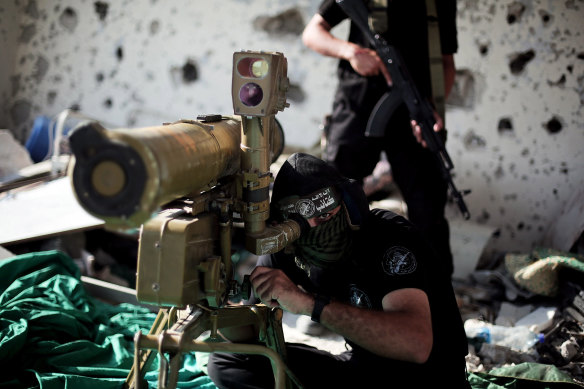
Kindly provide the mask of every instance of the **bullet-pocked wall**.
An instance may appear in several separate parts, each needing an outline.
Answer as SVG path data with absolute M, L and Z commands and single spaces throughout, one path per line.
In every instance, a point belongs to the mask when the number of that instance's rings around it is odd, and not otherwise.
M 459 53 L 455 57 L 458 70 L 455 94 L 451 96 L 446 117 L 449 130 L 448 149 L 454 160 L 459 188 L 472 188 L 472 193 L 466 198 L 474 221 L 497 227 L 498 231 L 494 244 L 504 250 L 526 250 L 538 245 L 554 246 L 559 249 L 569 249 L 584 229 L 584 1 L 535 0 L 531 1 L 486 1 L 466 0 L 458 2 Z
M 281 51 L 288 58 L 288 75 L 291 83 L 287 99 L 292 106 L 277 116 L 286 127 L 287 143 L 302 145 L 318 142 L 318 128 L 323 118 L 334 87 L 334 61 L 313 57 L 308 61 L 300 37 L 308 16 L 315 11 L 317 5 L 314 1 L 232 0 L 213 1 L 201 0 L 144 0 L 122 1 L 66 0 L 3 0 L 0 4 L 0 40 L 11 50 L 12 60 L 4 60 L 2 76 L 7 86 L 0 91 L 2 99 L 0 126 L 12 128 L 17 139 L 24 141 L 29 135 L 35 115 L 53 115 L 70 106 L 78 107 L 84 114 L 104 121 L 114 126 L 146 126 L 209 113 L 234 114 L 231 99 L 232 52 L 243 50 Z
M 300 37 L 303 27 L 318 7 L 319 0 L 133 0 L 121 1 L 69 0 L 3 0 L 0 4 L 0 128 L 9 128 L 23 144 L 30 134 L 34 118 L 39 115 L 55 116 L 64 109 L 75 106 L 83 113 L 114 126 L 132 127 L 148 126 L 207 113 L 233 113 L 230 91 L 233 52 L 241 49 L 279 51 L 287 57 L 291 85 L 288 95 L 290 107 L 277 115 L 285 130 L 287 146 L 310 148 L 319 143 L 321 122 L 330 109 L 334 91 L 336 61 L 314 53 L 303 46 Z M 473 221 L 499 229 L 493 244 L 500 250 L 526 250 L 543 243 L 565 249 L 582 231 L 584 220 L 584 126 L 582 108 L 584 97 L 584 0 L 458 1 L 459 52 L 455 56 L 458 71 L 455 89 L 448 102 L 446 119 L 449 132 L 448 149 L 455 165 L 455 181 L 459 189 L 473 189 L 466 199 Z M 347 35 L 345 25 L 333 31 L 340 36 Z M 459 218 L 456 207 L 451 207 L 450 218 Z

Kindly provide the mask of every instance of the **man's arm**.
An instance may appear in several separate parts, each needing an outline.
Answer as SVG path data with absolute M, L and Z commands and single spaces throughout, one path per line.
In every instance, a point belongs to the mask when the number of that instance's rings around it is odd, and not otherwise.
M 332 302 L 323 309 L 320 322 L 328 328 L 374 353 L 385 357 L 417 363 L 424 363 L 430 355 L 433 340 L 430 309 L 427 295 L 420 289 L 409 288 L 401 289 L 388 293 L 382 300 L 383 312 L 355 307 L 342 303 Z
M 381 61 L 375 50 L 364 48 L 354 43 L 340 39 L 331 34 L 331 27 L 321 15 L 317 13 L 312 18 L 306 26 L 303 32 L 302 39 L 305 45 L 316 52 L 325 56 L 347 60 L 356 72 L 363 76 L 373 76 L 377 75 L 381 72 L 389 83 L 387 84 L 391 84 L 391 79 L 387 70 Z
M 456 69 L 455 65 L 454 56 L 453 54 L 444 54 L 443 57 L 444 79 L 445 95 L 445 99 L 447 99 L 451 91 L 454 84 L 455 78 Z
M 427 295 L 422 290 L 410 288 L 397 290 L 387 294 L 382 300 L 383 312 L 354 307 L 350 305 L 334 301 L 325 306 L 321 314 L 321 323 L 333 331 L 377 355 L 417 363 L 425 363 L 430 353 L 433 343 L 430 309 Z M 281 270 L 263 267 L 257 267 L 250 276 L 254 291 L 267 306 L 279 306 L 292 313 L 310 316 L 315 305 L 314 297 L 297 287 Z

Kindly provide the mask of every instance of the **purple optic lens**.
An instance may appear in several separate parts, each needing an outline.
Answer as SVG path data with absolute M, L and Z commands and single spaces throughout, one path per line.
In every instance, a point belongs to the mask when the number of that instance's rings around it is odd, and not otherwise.
M 262 89 L 258 84 L 254 83 L 245 83 L 241 88 L 239 93 L 239 97 L 243 104 L 251 107 L 256 106 L 262 101 L 263 97 L 263 93 Z

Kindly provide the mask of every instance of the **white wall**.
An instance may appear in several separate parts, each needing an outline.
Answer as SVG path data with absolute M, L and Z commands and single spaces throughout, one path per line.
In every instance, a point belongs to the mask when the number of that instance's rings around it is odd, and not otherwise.
M 51 0 L 2 0 L 0 4 L 0 124 L 13 130 L 15 137 L 24 143 L 38 114 L 52 116 L 73 105 L 78 105 L 83 113 L 117 126 L 146 126 L 183 118 L 194 118 L 198 113 L 232 113 L 230 86 L 233 52 L 241 49 L 282 51 L 288 60 L 289 77 L 293 86 L 288 97 L 290 107 L 277 115 L 286 133 L 287 146 L 310 148 L 320 140 L 319 125 L 331 106 L 335 83 L 335 63 L 304 48 L 299 38 L 304 25 L 320 3 L 316 0 L 134 0 L 130 1 Z M 562 234 L 577 237 L 584 227 L 583 195 L 574 195 L 584 186 L 584 123 L 581 109 L 584 97 L 584 2 L 582 0 L 558 1 L 557 0 L 508 1 L 458 1 L 459 51 L 455 58 L 459 71 L 455 93 L 450 99 L 446 118 L 449 131 L 448 149 L 454 161 L 458 189 L 472 188 L 472 194 L 466 198 L 473 221 L 500 229 L 494 243 L 501 250 L 526 250 L 537 244 L 556 244 L 558 225 L 562 225 Z M 197 70 L 184 79 L 183 70 L 191 65 Z M 516 56 L 531 60 L 519 61 L 519 66 L 510 66 Z M 452 218 L 459 218 L 456 208 L 449 210 Z M 346 25 L 335 33 L 346 35 Z M 572 221 L 575 211 L 583 216 Z M 572 215 L 569 223 L 561 221 Z
M 12 99 L 12 86 L 11 81 L 16 63 L 15 57 L 18 45 L 17 41 L 19 28 L 18 18 L 18 12 L 14 2 L 10 1 L 0 2 L 0 128 L 9 128 L 11 123 L 8 118 L 7 112 L 7 108 L 13 104 Z
M 283 52 L 288 59 L 289 78 L 294 88 L 288 97 L 291 107 L 277 116 L 285 128 L 288 144 L 311 145 L 319 141 L 318 128 L 332 97 L 334 61 L 320 58 L 307 50 L 299 39 L 304 23 L 318 5 L 313 1 L 276 1 L 272 0 L 238 1 L 218 1 L 196 0 L 104 2 L 108 9 L 101 20 L 94 1 L 30 1 L 37 8 L 34 17 L 25 11 L 26 2 L 16 1 L 17 16 L 4 11 L 0 16 L 0 23 L 20 17 L 19 46 L 17 52 L 15 76 L 18 81 L 18 90 L 2 109 L 20 140 L 26 139 L 34 116 L 40 114 L 52 115 L 76 103 L 84 113 L 119 126 L 144 126 L 185 118 L 193 118 L 202 113 L 233 113 L 230 88 L 233 52 L 240 50 L 263 50 Z M 196 80 L 183 81 L 183 66 L 192 64 L 196 69 Z M 274 19 L 266 25 L 274 30 L 269 32 L 254 26 L 262 23 L 259 17 Z M 281 18 L 281 14 L 289 10 L 293 13 Z M 30 111 L 30 115 L 23 115 L 21 111 Z
M 458 88 L 473 86 L 447 113 L 447 122 L 450 132 L 448 148 L 455 161 L 458 188 L 472 188 L 473 193 L 466 198 L 474 220 L 500 228 L 500 235 L 495 244 L 505 250 L 526 250 L 535 245 L 554 245 L 558 248 L 569 249 L 565 241 L 561 246 L 558 242 L 570 236 L 572 244 L 584 227 L 584 194 L 584 124 L 582 110 L 584 95 L 584 1 L 472 1 L 458 2 L 460 51 L 456 57 L 457 67 L 466 73 L 459 78 Z M 553 228 L 570 214 L 582 215 L 576 222 L 564 226 L 559 233 Z M 529 58 L 534 57 L 522 66 L 511 67 L 516 57 Z

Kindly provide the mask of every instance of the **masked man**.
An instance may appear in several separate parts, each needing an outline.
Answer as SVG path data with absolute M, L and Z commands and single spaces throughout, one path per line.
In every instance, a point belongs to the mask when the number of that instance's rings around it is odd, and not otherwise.
M 255 296 L 268 306 L 278 306 L 294 314 L 306 315 L 344 337 L 349 347 L 347 351 L 336 355 L 305 345 L 287 343 L 287 365 L 306 388 L 345 388 L 368 387 L 423 388 L 441 384 L 449 388 L 470 388 L 466 379 L 465 356 L 468 351 L 465 333 L 449 277 L 433 268 L 442 262 L 435 260 L 435 254 L 407 220 L 387 210 L 369 210 L 365 196 L 359 184 L 343 177 L 327 163 L 308 154 L 296 153 L 284 163 L 275 180 L 271 203 L 271 215 L 278 221 L 293 218 L 303 224 L 303 232 L 298 240 L 277 254 L 261 257 L 250 278 Z M 219 388 L 273 388 L 274 382 L 269 360 L 263 356 L 225 353 L 214 353 L 209 358 L 208 373 Z

